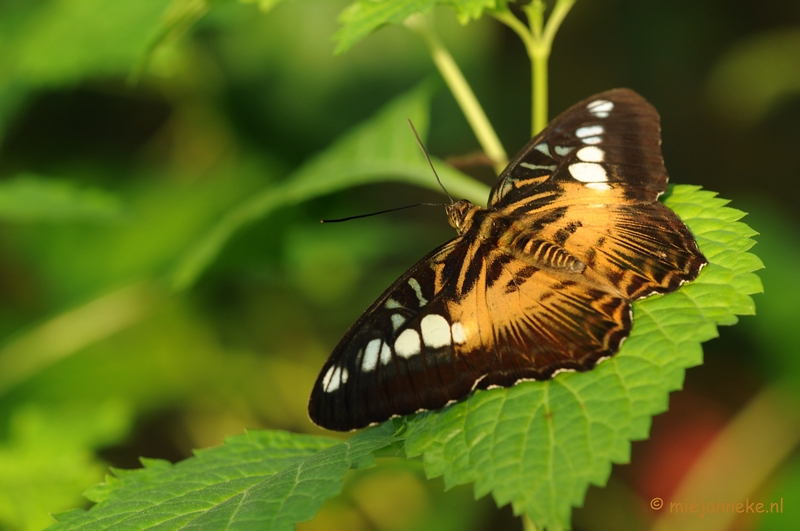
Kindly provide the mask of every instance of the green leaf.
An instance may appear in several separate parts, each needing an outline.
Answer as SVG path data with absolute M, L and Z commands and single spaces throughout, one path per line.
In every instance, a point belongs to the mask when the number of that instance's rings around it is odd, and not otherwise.
M 342 27 L 334 37 L 338 42 L 335 52 L 337 54 L 343 53 L 381 27 L 387 24 L 401 24 L 411 15 L 417 13 L 424 14 L 430 11 L 435 5 L 448 5 L 454 9 L 459 20 L 463 25 L 471 19 L 477 19 L 481 17 L 484 10 L 493 10 L 505 5 L 505 0 L 358 0 L 346 8 L 339 17 Z
M 160 26 L 170 0 L 138 0 L 134 1 L 100 0 L 61 1 L 42 2 L 19 29 L 11 28 L 11 36 L 6 42 L 6 56 L 0 64 L 0 74 L 4 67 L 18 79 L 31 85 L 72 83 L 89 76 L 127 74 L 145 51 L 155 32 Z
M 94 402 L 91 407 L 28 405 L 16 409 L 11 415 L 7 436 L 0 446 L 0 529 L 41 529 L 53 522 L 48 513 L 65 510 L 81 503 L 80 492 L 89 485 L 101 479 L 106 467 L 95 455 L 95 451 L 112 442 L 118 441 L 129 429 L 131 422 L 131 412 L 119 404 Z
M 95 188 L 80 188 L 71 182 L 43 178 L 32 175 L 22 175 L 0 182 L 0 219 L 21 222 L 77 220 L 96 219 L 112 219 L 121 213 L 121 202 L 115 195 Z
M 431 89 L 427 84 L 395 99 L 371 118 L 346 134 L 329 148 L 301 167 L 281 183 L 269 187 L 228 212 L 179 262 L 171 276 L 171 283 L 175 290 L 190 287 L 214 259 L 227 241 L 240 228 L 281 208 L 358 185 L 387 181 L 398 181 L 438 190 L 439 186 L 407 125 L 407 120 L 411 119 L 422 139 L 427 133 Z M 437 171 L 452 195 L 469 199 L 477 203 L 484 203 L 489 194 L 487 187 L 435 159 Z
M 140 55 L 137 62 L 133 67 L 128 79 L 129 83 L 137 83 L 153 57 L 157 49 L 168 42 L 176 40 L 187 31 L 209 11 L 212 0 L 172 0 L 171 4 L 157 27 L 155 32 L 150 38 L 146 48 Z
M 753 245 L 753 231 L 739 220 L 745 213 L 729 208 L 713 193 L 690 186 L 675 186 L 665 201 L 689 226 L 710 263 L 695 281 L 666 296 L 656 296 L 634 303 L 634 328 L 619 354 L 586 373 L 566 373 L 546 382 L 525 382 L 511 388 L 479 392 L 441 411 L 425 413 L 409 419 L 405 450 L 409 457 L 422 455 L 428 477 L 444 476 L 446 486 L 473 483 L 476 497 L 491 493 L 499 506 L 511 503 L 516 514 L 526 513 L 539 529 L 569 529 L 571 507 L 581 505 L 589 484 L 604 485 L 613 464 L 629 461 L 630 441 L 647 438 L 652 416 L 667 409 L 669 392 L 681 388 L 685 369 L 702 363 L 701 343 L 717 336 L 717 324 L 735 324 L 738 315 L 754 314 L 754 305 L 749 295 L 761 291 L 760 279 L 751 272 L 762 267 L 760 260 L 746 251 Z
M 250 529 L 292 530 L 295 523 L 311 519 L 326 499 L 340 493 L 344 474 L 350 469 L 370 466 L 374 460 L 371 453 L 392 444 L 394 425 L 390 422 L 365 431 L 342 443 L 334 439 L 272 431 L 256 431 L 227 439 L 225 446 L 196 452 L 196 456 L 175 465 L 159 460 L 143 460 L 144 470 L 115 471 L 116 477 L 110 477 L 106 483 L 89 491 L 88 496 L 99 503 L 88 511 L 76 510 L 56 516 L 58 523 L 48 529 L 59 531 L 73 529 L 89 530 L 96 529 L 134 530 L 155 528 Z

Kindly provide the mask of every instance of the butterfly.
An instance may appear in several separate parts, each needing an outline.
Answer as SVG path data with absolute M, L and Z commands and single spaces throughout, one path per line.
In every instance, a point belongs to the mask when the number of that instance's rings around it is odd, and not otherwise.
M 308 410 L 311 421 L 327 429 L 345 431 L 375 424 L 396 416 L 437 409 L 468 396 L 473 390 L 511 386 L 523 380 L 546 380 L 565 370 L 585 371 L 617 352 L 632 329 L 632 301 L 657 293 L 667 293 L 696 278 L 706 261 L 690 231 L 672 211 L 658 201 L 669 181 L 660 149 L 660 118 L 654 107 L 630 89 L 613 89 L 588 98 L 558 116 L 514 157 L 491 190 L 486 209 L 463 200 L 446 205 L 447 218 L 459 235 L 430 252 L 395 281 L 347 331 L 322 368 L 311 393 Z

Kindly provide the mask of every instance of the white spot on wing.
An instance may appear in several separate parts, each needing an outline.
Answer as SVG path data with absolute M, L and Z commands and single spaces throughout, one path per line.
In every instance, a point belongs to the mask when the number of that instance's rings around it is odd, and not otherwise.
M 374 339 L 368 343 L 365 349 L 361 368 L 363 372 L 370 372 L 376 368 L 378 360 L 378 356 L 382 343 L 381 339 Z
M 456 344 L 462 344 L 466 342 L 466 335 L 463 327 L 460 322 L 455 322 L 457 323 L 452 324 L 451 329 L 453 341 Z
M 614 107 L 614 103 L 608 100 L 599 99 L 591 102 L 587 105 L 587 109 L 594 111 L 610 112 Z
M 600 136 L 592 136 L 581 139 L 583 143 L 589 145 L 593 145 L 598 144 L 602 142 L 602 137 Z
M 408 285 L 414 290 L 419 302 L 420 307 L 424 306 L 428 301 L 424 298 L 422 294 L 421 287 L 417 280 L 411 277 L 408 281 Z
M 603 150 L 597 147 L 591 146 L 587 146 L 580 149 L 576 154 L 579 159 L 585 162 L 604 162 L 605 154 Z
M 328 392 L 328 387 L 330 383 L 333 376 L 334 370 L 335 372 L 335 367 L 331 366 L 328 370 L 323 378 L 322 385 L 324 391 Z
M 395 331 L 399 329 L 406 320 L 405 317 L 400 314 L 392 314 L 391 319 L 393 326 L 393 328 Z
M 606 100 L 595 100 L 587 105 L 587 109 L 594 115 L 600 118 L 605 118 L 609 116 L 614 107 L 614 103 L 610 101 Z
M 381 348 L 380 357 L 380 362 L 385 365 L 391 361 L 391 350 L 387 343 L 383 343 Z
M 533 170 L 546 170 L 551 171 L 556 169 L 557 165 L 538 165 L 522 162 L 520 166 Z
M 534 146 L 534 148 L 547 156 L 552 158 L 552 156 L 550 152 L 548 144 L 545 142 L 546 143 L 541 143 Z
M 611 186 L 604 182 L 591 182 L 593 183 L 588 183 L 587 182 L 586 187 L 594 190 L 603 191 L 607 191 L 611 189 Z M 599 206 L 606 206 L 604 205 L 596 205 Z
M 593 183 L 606 182 L 608 179 L 605 169 L 600 164 L 584 162 L 580 162 L 578 163 L 574 163 L 569 166 L 569 170 L 573 177 L 579 181 L 586 183 Z
M 431 314 L 424 317 L 421 321 L 421 329 L 423 341 L 428 348 L 440 348 L 450 344 L 451 338 L 450 327 L 448 322 L 443 316 L 436 314 Z
M 408 358 L 420 353 L 421 346 L 420 337 L 416 330 L 410 328 L 403 331 L 396 339 L 394 345 L 395 352 L 401 357 Z
M 557 155 L 561 156 L 565 156 L 569 153 L 575 148 L 571 146 L 555 146 L 555 151 Z
M 575 135 L 579 138 L 584 138 L 594 136 L 602 135 L 605 131 L 603 125 L 592 125 L 590 126 L 585 126 L 581 127 L 576 130 Z
M 339 389 L 340 385 L 347 382 L 349 374 L 346 368 L 334 367 L 332 365 L 329 369 L 323 379 L 322 385 L 324 391 L 328 393 L 333 392 Z
M 402 306 L 399 302 L 391 298 L 389 298 L 386 302 L 384 306 L 388 309 L 392 309 L 401 308 Z

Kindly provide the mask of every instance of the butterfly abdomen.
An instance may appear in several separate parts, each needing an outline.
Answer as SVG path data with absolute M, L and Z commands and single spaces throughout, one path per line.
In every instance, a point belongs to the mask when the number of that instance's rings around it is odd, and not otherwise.
M 521 251 L 525 260 L 545 268 L 560 270 L 575 273 L 581 273 L 585 268 L 585 264 L 579 260 L 562 247 L 554 243 L 539 239 L 529 238 L 521 247 Z

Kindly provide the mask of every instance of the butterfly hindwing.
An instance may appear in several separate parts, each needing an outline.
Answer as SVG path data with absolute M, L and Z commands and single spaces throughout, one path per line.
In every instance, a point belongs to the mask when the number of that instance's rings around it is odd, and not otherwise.
M 706 262 L 688 229 L 673 212 L 656 200 L 666 190 L 667 176 L 660 151 L 659 114 L 641 96 L 627 89 L 616 89 L 596 95 L 568 109 L 525 146 L 504 171 L 490 193 L 488 209 L 461 200 L 447 207 L 448 217 L 460 235 L 427 255 L 390 286 L 347 332 L 321 370 L 308 405 L 312 421 L 331 430 L 351 430 L 424 409 L 438 409 L 478 389 L 511 385 L 524 379 L 548 379 L 561 370 L 589 370 L 602 358 L 613 355 L 632 329 L 631 301 L 656 293 L 666 293 L 695 278 Z
M 469 290 L 448 312 L 463 327 L 465 340 L 455 354 L 471 359 L 479 369 L 474 386 L 483 389 L 493 386 L 508 386 L 522 379 L 547 379 L 561 369 L 584 370 L 590 368 L 600 359 L 614 352 L 630 327 L 630 305 L 627 300 L 600 284 L 584 281 L 581 272 L 564 262 L 549 261 L 547 266 L 542 266 L 546 256 L 553 256 L 556 248 L 543 245 L 537 247 L 538 258 L 492 245 L 472 243 L 480 248 L 474 259 L 480 263 L 478 289 Z

